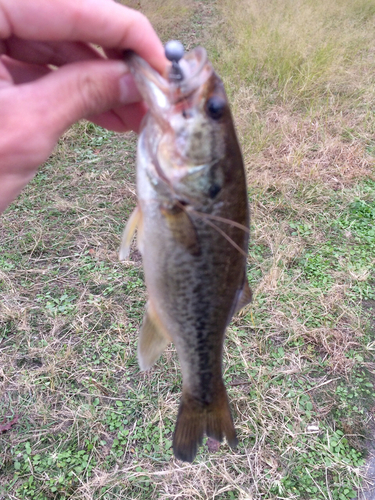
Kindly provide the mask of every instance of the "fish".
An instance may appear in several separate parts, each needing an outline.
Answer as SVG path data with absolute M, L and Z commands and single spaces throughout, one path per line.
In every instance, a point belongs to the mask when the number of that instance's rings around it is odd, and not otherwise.
M 251 301 L 251 291 L 247 282 L 246 268 L 249 237 L 249 209 L 245 170 L 229 104 L 222 81 L 214 70 L 204 47 L 197 47 L 167 67 L 163 76 L 132 51 L 124 56 L 141 94 L 148 107 L 138 140 L 136 173 L 137 179 L 137 205 L 125 228 L 120 249 L 120 260 L 128 260 L 132 238 L 137 231 L 137 244 L 142 257 L 148 300 L 138 342 L 138 362 L 141 370 L 149 370 L 172 341 L 175 345 L 182 373 L 182 394 L 173 439 L 174 457 L 192 463 L 205 436 L 221 442 L 225 436 L 230 448 L 235 448 L 238 442 L 223 380 L 223 348 L 226 329 L 235 313 Z

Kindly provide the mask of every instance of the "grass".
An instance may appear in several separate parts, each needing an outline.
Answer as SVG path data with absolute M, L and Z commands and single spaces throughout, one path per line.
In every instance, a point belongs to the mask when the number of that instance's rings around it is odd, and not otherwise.
M 254 293 L 254 303 L 235 318 L 228 329 L 225 350 L 225 377 L 240 443 L 235 453 L 224 444 L 213 454 L 206 442 L 192 465 L 183 464 L 172 457 L 171 440 L 181 389 L 181 376 L 174 348 L 170 347 L 150 373 L 140 374 L 136 358 L 137 333 L 142 319 L 146 296 L 140 256 L 134 249 L 129 262 L 121 265 L 116 258 L 122 230 L 135 204 L 134 168 L 136 136 L 120 136 L 83 122 L 68 131 L 37 176 L 1 219 L 0 288 L 0 422 L 20 416 L 12 429 L 0 435 L 0 498 L 37 500 L 52 499 L 265 499 L 348 500 L 366 486 L 366 462 L 369 433 L 374 427 L 375 273 L 375 214 L 373 82 L 374 58 L 373 28 L 375 13 L 372 2 L 341 0 L 330 2 L 236 2 L 191 2 L 185 11 L 176 2 L 134 5 L 152 14 L 164 39 L 180 37 L 186 46 L 204 43 L 229 90 L 246 163 L 252 214 L 252 230 L 248 274 Z

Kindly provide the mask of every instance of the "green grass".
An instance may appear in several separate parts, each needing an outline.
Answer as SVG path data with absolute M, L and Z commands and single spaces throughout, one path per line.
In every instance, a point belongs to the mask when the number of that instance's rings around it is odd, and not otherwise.
M 348 500 L 365 486 L 368 434 L 374 425 L 375 277 L 375 197 L 373 135 L 374 128 L 372 70 L 374 8 L 371 2 L 338 0 L 332 3 L 298 1 L 298 9 L 276 0 L 262 10 L 255 1 L 233 11 L 228 2 L 215 2 L 193 3 L 182 13 L 176 8 L 159 24 L 165 38 L 181 38 L 185 45 L 204 44 L 229 89 L 247 167 L 252 219 L 248 277 L 254 292 L 254 303 L 235 318 L 228 329 L 224 356 L 225 378 L 239 439 L 238 449 L 232 452 L 225 443 L 213 454 L 205 442 L 192 466 L 174 460 L 170 446 L 181 390 L 181 375 L 174 347 L 170 346 L 150 373 L 140 373 L 136 358 L 137 337 L 147 299 L 140 256 L 134 248 L 129 262 L 118 263 L 118 251 L 122 230 L 136 202 L 134 170 L 136 135 L 120 136 L 83 122 L 66 133 L 51 158 L 42 166 L 37 176 L 0 220 L 0 423 L 19 414 L 19 422 L 0 436 L 0 497 L 31 500 L 98 499 L 265 499 Z

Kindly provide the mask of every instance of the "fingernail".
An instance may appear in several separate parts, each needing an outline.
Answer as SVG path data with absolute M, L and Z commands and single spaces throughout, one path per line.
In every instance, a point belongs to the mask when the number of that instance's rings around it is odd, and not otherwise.
M 120 88 L 120 101 L 124 104 L 128 104 L 138 102 L 142 99 L 140 94 L 136 86 L 133 78 L 130 74 L 126 74 L 120 78 L 119 82 Z

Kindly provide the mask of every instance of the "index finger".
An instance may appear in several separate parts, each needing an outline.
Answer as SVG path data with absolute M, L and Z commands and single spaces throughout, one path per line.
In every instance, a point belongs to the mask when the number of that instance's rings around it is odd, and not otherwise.
M 163 72 L 166 62 L 163 47 L 159 39 L 147 18 L 139 12 L 109 0 L 32 0 L 0 0 L 0 39 L 8 38 L 12 34 L 24 39 L 46 41 L 77 41 L 97 44 L 109 49 L 123 50 L 132 49 L 151 64 L 156 69 Z

